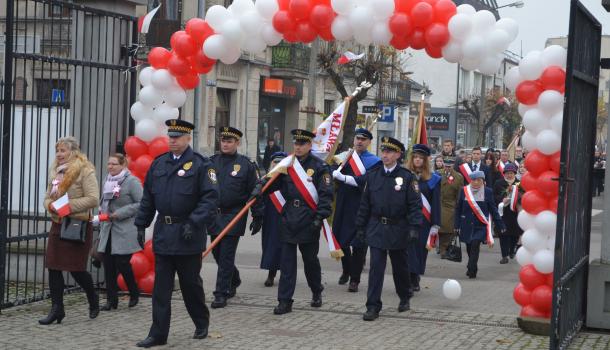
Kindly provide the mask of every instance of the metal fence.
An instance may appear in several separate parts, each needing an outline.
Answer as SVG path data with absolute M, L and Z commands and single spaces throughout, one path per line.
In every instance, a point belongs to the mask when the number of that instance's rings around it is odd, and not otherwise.
M 592 194 L 592 168 L 595 143 L 601 36 L 601 26 L 579 1 L 572 0 L 571 7 L 568 48 L 567 75 L 563 125 L 561 160 L 559 183 L 559 199 L 556 238 L 554 280 L 553 311 L 551 322 L 552 330 L 550 340 L 550 349 L 563 349 L 567 348 L 582 326 L 586 315 L 586 307 L 591 219 Z
M 46 298 L 46 273 L 44 267 L 44 254 L 50 223 L 49 217 L 42 204 L 48 181 L 48 169 L 54 158 L 56 140 L 65 136 L 75 136 L 80 142 L 82 150 L 96 166 L 98 180 L 103 178 L 107 157 L 128 134 L 130 127 L 129 109 L 135 93 L 136 79 L 130 49 L 137 40 L 137 18 L 58 0 L 7 0 L 6 5 L 4 52 L 4 71 L 2 75 L 1 150 L 0 223 L 0 309 Z M 99 283 L 102 276 L 97 271 L 94 275 Z M 67 285 L 75 284 L 68 278 Z

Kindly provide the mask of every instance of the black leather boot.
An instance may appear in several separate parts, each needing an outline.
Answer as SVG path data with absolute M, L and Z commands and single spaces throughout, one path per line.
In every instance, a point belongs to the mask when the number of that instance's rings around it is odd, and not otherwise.
M 44 325 L 49 325 L 56 321 L 59 325 L 65 316 L 64 308 L 63 305 L 59 304 L 52 304 L 52 305 L 51 309 L 49 313 L 45 318 L 38 320 L 39 324 Z
M 99 295 L 97 292 L 93 291 L 94 292 L 87 293 L 87 297 L 89 304 L 89 317 L 90 319 L 94 319 L 98 316 L 100 311 L 99 302 Z
M 292 312 L 292 302 L 286 301 L 280 301 L 278 305 L 278 306 L 275 307 L 273 311 L 275 315 L 280 315 Z

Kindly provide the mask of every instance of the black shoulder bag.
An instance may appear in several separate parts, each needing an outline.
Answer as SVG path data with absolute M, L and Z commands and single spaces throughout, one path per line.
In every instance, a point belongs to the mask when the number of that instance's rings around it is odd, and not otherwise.
M 60 239 L 65 241 L 69 241 L 77 243 L 84 243 L 86 238 L 86 233 L 88 221 L 79 220 L 68 217 L 64 217 L 62 221 L 60 235 Z
M 453 261 L 458 263 L 462 261 L 462 252 L 460 242 L 459 235 L 455 234 L 454 235 L 451 240 L 449 246 L 447 247 L 445 255 L 447 260 Z

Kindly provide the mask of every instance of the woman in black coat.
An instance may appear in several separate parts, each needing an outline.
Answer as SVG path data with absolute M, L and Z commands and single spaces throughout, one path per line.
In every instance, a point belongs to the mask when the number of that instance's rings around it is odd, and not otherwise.
M 497 180 L 493 187 L 494 199 L 497 205 L 502 207 L 502 219 L 506 227 L 506 231 L 500 234 L 500 242 L 502 257 L 499 264 L 504 264 L 508 263 L 508 257 L 514 258 L 517 248 L 517 244 L 523 231 L 519 226 L 517 219 L 520 207 L 520 198 L 523 191 L 516 177 L 518 170 L 516 164 L 510 163 L 505 166 L 504 173 L 504 177 Z
M 494 154 L 493 152 L 488 152 L 485 157 L 485 164 L 488 166 L 489 170 L 489 183 L 486 183 L 486 187 L 492 188 L 493 190 L 495 182 L 502 178 L 502 174 L 499 171 L 497 165 L 497 159 Z

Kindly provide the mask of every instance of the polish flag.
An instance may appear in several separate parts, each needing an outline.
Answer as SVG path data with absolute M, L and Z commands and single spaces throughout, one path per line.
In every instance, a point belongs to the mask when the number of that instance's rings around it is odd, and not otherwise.
M 338 64 L 343 65 L 361 59 L 365 56 L 365 53 L 359 54 L 355 54 L 350 51 L 346 51 L 345 53 L 340 56 L 338 60 Z
M 161 6 L 161 4 L 158 5 L 158 6 L 148 13 L 146 15 L 139 17 L 138 22 L 138 32 L 140 33 L 147 34 L 149 29 L 150 24 L 157 11 L 158 11 Z
M 353 171 L 356 176 L 361 176 L 365 174 L 366 173 L 366 169 L 362 161 L 357 152 L 354 151 L 348 162 Z
M 71 213 L 71 209 L 69 203 L 69 198 L 67 192 L 66 194 L 55 201 L 51 203 L 51 206 L 56 213 L 61 217 L 65 217 Z

